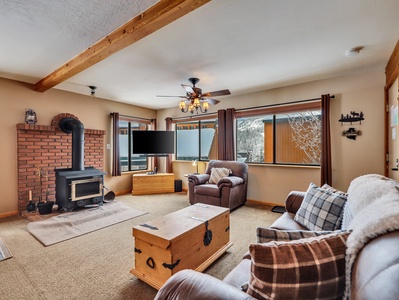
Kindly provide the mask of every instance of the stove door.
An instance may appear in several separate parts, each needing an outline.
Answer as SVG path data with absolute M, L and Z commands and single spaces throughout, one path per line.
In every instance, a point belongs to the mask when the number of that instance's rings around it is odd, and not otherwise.
M 94 177 L 94 178 L 78 180 L 71 181 L 71 201 L 76 201 L 89 198 L 100 197 L 103 195 L 103 188 L 102 177 Z

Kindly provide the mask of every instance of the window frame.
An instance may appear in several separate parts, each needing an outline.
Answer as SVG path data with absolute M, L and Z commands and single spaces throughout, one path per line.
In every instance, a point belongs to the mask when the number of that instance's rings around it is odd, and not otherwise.
M 175 143 L 176 141 L 175 150 L 176 148 L 175 158 L 176 160 L 185 161 L 190 161 L 195 160 L 200 161 L 207 162 L 211 159 L 201 159 L 201 131 L 202 127 L 201 123 L 204 122 L 211 121 L 215 122 L 215 128 L 217 129 L 218 124 L 218 120 L 217 115 L 213 114 L 209 114 L 207 115 L 202 115 L 201 117 L 195 118 L 182 118 L 174 119 L 173 122 L 175 125 L 175 137 L 176 135 Z M 177 132 L 178 128 L 178 124 L 182 124 L 180 123 L 197 123 L 198 129 L 198 157 L 191 159 L 182 159 L 178 157 L 178 136 Z
M 145 169 L 141 169 L 133 170 L 132 167 L 132 126 L 131 128 L 132 123 L 136 123 L 145 125 L 146 129 L 147 130 L 151 130 L 153 126 L 153 120 L 135 117 L 124 116 L 120 116 L 119 120 L 119 124 L 120 126 L 120 122 L 127 122 L 128 124 L 127 134 L 128 140 L 128 145 L 127 149 L 128 157 L 127 155 L 128 166 L 128 170 L 123 170 L 121 158 L 121 154 L 119 158 L 121 169 L 121 173 L 137 172 L 141 172 L 149 169 L 151 165 L 152 161 L 148 156 L 146 159 L 146 167 Z M 120 152 L 122 150 L 119 144 Z
M 273 162 L 246 162 L 249 164 L 266 165 L 289 166 L 305 166 L 320 167 L 322 163 L 316 164 L 276 162 L 276 115 L 308 111 L 321 110 L 321 101 L 318 99 L 305 102 L 292 104 L 278 104 L 257 108 L 241 110 L 242 111 L 236 111 L 235 117 L 236 121 L 235 132 L 236 130 L 235 139 L 235 155 L 237 161 L 238 147 L 238 141 L 237 137 L 238 131 L 238 124 L 237 120 L 241 118 L 246 118 L 266 116 L 271 116 L 273 119 L 273 154 L 272 152 Z

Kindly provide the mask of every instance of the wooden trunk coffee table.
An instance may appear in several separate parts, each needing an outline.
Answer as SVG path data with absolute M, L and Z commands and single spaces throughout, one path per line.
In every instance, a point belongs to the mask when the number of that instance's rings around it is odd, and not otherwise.
M 133 234 L 135 241 L 135 266 L 131 271 L 132 274 L 157 289 L 161 287 L 169 277 L 181 270 L 186 269 L 191 269 L 202 272 L 228 249 L 232 246 L 230 239 L 229 209 L 221 207 L 196 203 L 186 208 L 136 226 L 133 229 Z

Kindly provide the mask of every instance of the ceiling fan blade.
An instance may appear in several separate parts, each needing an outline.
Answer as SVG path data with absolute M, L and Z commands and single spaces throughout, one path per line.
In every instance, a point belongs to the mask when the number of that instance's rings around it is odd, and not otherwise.
M 195 94 L 195 92 L 191 86 L 185 84 L 181 84 L 181 85 L 185 90 L 187 93 L 191 94 Z
M 201 98 L 201 101 L 206 101 L 210 104 L 215 105 L 219 103 L 220 101 L 215 99 L 209 98 Z
M 211 97 L 218 96 L 229 95 L 231 94 L 229 90 L 227 89 L 223 90 L 216 91 L 210 92 L 208 92 L 201 95 L 204 97 Z
M 187 100 L 187 97 L 185 96 L 178 96 L 164 95 L 158 95 L 155 97 L 172 97 L 177 98 L 175 97 L 180 98 L 186 98 Z

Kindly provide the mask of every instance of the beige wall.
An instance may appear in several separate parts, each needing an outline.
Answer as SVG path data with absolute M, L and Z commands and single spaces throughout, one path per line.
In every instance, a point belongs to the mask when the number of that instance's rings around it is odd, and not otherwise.
M 50 125 L 52 118 L 61 113 L 70 113 L 75 115 L 79 118 L 86 128 L 93 129 L 106 130 L 105 143 L 110 145 L 111 141 L 111 125 L 110 112 L 118 112 L 125 115 L 138 116 L 146 118 L 156 118 L 156 111 L 92 97 L 53 89 L 43 93 L 34 92 L 31 85 L 26 84 L 19 82 L 0 78 L 0 99 L 2 115 L 0 119 L 0 130 L 2 145 L 0 159 L 2 170 L 0 177 L 2 196 L 0 200 L 0 217 L 17 212 L 17 158 L 16 123 L 24 123 L 25 108 L 30 108 L 34 109 L 37 115 L 38 125 Z M 131 189 L 131 174 L 125 174 L 124 176 L 112 178 L 111 176 L 106 176 L 105 181 L 106 186 L 110 188 L 114 191 L 125 191 Z M 104 164 L 106 173 L 111 173 L 110 164 L 111 150 L 105 150 L 105 154 Z
M 234 107 L 238 109 L 254 106 L 295 101 L 303 99 L 315 98 L 328 93 L 337 97 L 332 100 L 331 111 L 332 159 L 333 163 L 333 186 L 346 191 L 352 178 L 368 173 L 384 174 L 384 87 L 385 81 L 384 66 L 380 67 L 345 76 L 243 95 L 234 95 L 234 88 L 231 89 L 233 96 L 222 98 L 221 104 L 211 107 L 210 113 L 218 109 Z M 109 113 L 115 111 L 128 115 L 149 118 L 157 118 L 158 129 L 165 129 L 165 117 L 179 117 L 183 115 L 177 108 L 162 110 L 157 113 L 151 110 L 82 95 L 75 94 L 53 89 L 43 93 L 32 92 L 31 85 L 0 78 L 0 101 L 3 115 L 0 121 L 0 131 L 3 145 L 0 158 L 3 169 L 0 175 L 2 195 L 0 202 L 0 217 L 17 211 L 16 123 L 24 123 L 24 112 L 26 108 L 32 108 L 37 112 L 38 124 L 49 125 L 53 117 L 60 113 L 72 113 L 80 119 L 86 128 L 107 130 L 105 144 L 111 144 L 111 130 Z M 320 183 L 319 168 L 249 165 L 249 186 L 248 199 L 282 204 L 287 193 L 292 190 L 305 190 L 310 182 Z M 363 111 L 366 120 L 358 127 L 363 133 L 354 141 L 340 135 L 344 128 L 338 121 L 341 113 L 345 114 L 354 111 Z M 126 174 L 121 177 L 106 176 L 105 184 L 115 192 L 128 191 L 131 187 L 131 174 Z M 176 177 L 183 180 L 183 188 L 187 188 L 187 179 L 183 175 L 192 172 L 192 166 L 186 162 L 174 162 L 173 166 Z M 110 173 L 110 150 L 105 150 L 105 171 Z M 159 168 L 160 172 L 165 172 L 165 158 L 159 158 Z
M 346 191 L 352 179 L 358 176 L 368 173 L 384 174 L 384 89 L 385 79 L 384 66 L 378 67 L 345 76 L 316 81 L 308 83 L 243 95 L 234 95 L 234 89 L 231 90 L 233 96 L 222 98 L 220 103 L 216 106 L 212 106 L 210 112 L 214 112 L 218 109 L 234 107 L 236 109 L 315 98 L 328 93 L 335 96 L 331 103 L 331 126 L 333 177 L 333 186 Z M 318 168 L 277 166 L 249 165 L 249 184 L 248 199 L 282 204 L 288 192 L 292 190 L 306 190 L 310 181 L 320 185 L 320 173 Z M 347 130 L 349 126 L 342 126 L 339 121 L 341 113 L 346 114 L 351 111 L 364 112 L 365 118 L 361 125 L 352 125 L 363 132 L 356 140 L 351 140 L 341 135 L 343 130 Z M 177 108 L 158 111 L 158 126 L 164 129 L 166 117 L 179 117 L 183 115 Z M 185 162 L 174 162 L 173 169 L 178 178 L 183 179 L 183 188 L 187 188 L 187 179 L 181 176 L 191 169 Z M 159 164 L 164 165 L 163 159 Z

